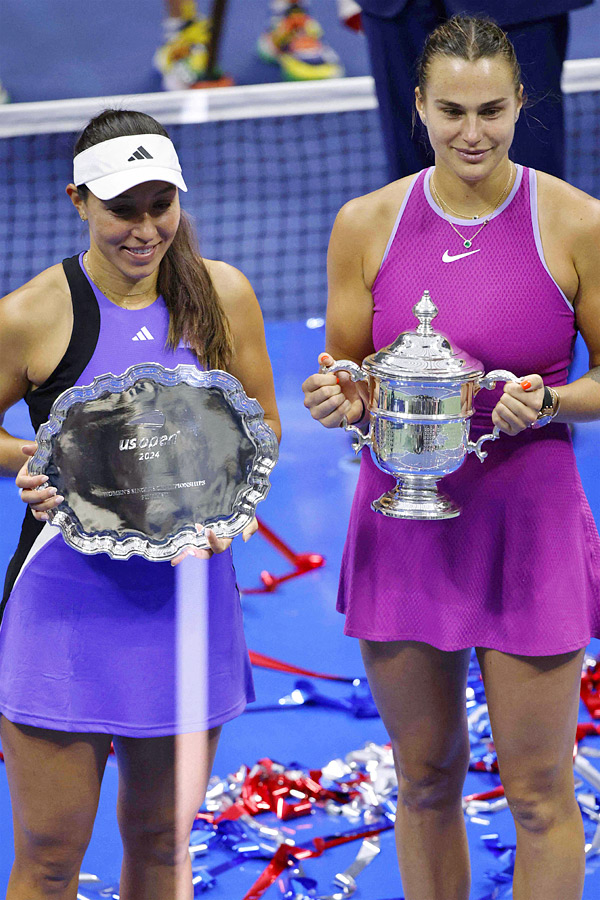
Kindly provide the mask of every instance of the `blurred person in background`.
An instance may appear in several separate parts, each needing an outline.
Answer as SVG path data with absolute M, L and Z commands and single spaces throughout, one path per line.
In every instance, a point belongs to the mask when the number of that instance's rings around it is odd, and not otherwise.
M 283 79 L 296 81 L 334 78 L 343 76 L 344 71 L 337 54 L 323 39 L 323 29 L 317 20 L 309 14 L 310 0 L 270 0 L 265 4 L 271 13 L 269 25 L 259 38 L 257 48 L 259 56 L 265 61 L 279 65 Z M 217 76 L 207 80 L 207 65 L 211 32 L 210 7 L 204 12 L 196 7 L 194 0 L 165 0 L 167 16 L 164 22 L 164 43 L 155 53 L 155 65 L 163 79 L 163 86 L 167 91 L 206 86 L 225 86 L 233 83 L 231 77 L 220 71 L 212 74 Z

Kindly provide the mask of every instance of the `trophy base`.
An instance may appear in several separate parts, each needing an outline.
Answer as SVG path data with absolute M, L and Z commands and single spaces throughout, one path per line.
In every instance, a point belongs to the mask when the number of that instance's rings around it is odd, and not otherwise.
M 423 483 L 423 478 L 416 484 L 407 480 L 403 482 L 399 480 L 395 487 L 381 496 L 371 504 L 371 508 L 376 512 L 389 517 L 416 520 L 440 520 L 453 518 L 460 515 L 460 508 L 449 498 L 438 490 L 436 483 L 437 479 Z

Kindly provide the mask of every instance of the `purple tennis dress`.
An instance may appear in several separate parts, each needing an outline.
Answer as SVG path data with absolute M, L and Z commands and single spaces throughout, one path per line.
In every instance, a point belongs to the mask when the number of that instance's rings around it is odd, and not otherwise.
M 9 566 L 5 590 L 5 611 L 0 630 L 0 712 L 13 722 L 68 732 L 97 732 L 136 737 L 149 737 L 205 730 L 237 716 L 254 697 L 251 670 L 243 632 L 242 614 L 230 550 L 206 560 L 189 558 L 177 567 L 135 556 L 126 561 L 111 560 L 106 554 L 84 555 L 67 546 L 57 526 L 37 522 L 28 510 L 16 555 Z M 73 333 L 65 356 L 47 382 L 27 397 L 34 427 L 47 418 L 52 400 L 72 384 L 89 384 L 95 376 L 108 372 L 119 374 L 132 365 L 151 361 L 171 368 L 178 364 L 198 364 L 189 348 L 166 349 L 169 315 L 162 296 L 141 311 L 125 310 L 111 303 L 88 279 L 79 256 L 63 262 L 71 290 L 74 316 Z
M 478 646 L 524 655 L 553 655 L 584 647 L 592 636 L 600 636 L 600 539 L 579 479 L 568 426 L 552 423 L 538 430 L 527 429 L 516 436 L 501 435 L 483 464 L 471 453 L 460 469 L 440 481 L 440 488 L 463 508 L 459 518 L 439 521 L 412 521 L 387 518 L 370 510 L 370 503 L 393 486 L 393 478 L 378 469 L 367 452 L 363 453 L 342 564 L 337 610 L 346 614 L 346 634 L 375 641 L 408 640 L 425 642 L 445 651 Z M 537 217 L 536 172 L 519 166 L 512 192 L 475 239 L 479 226 L 458 218 L 451 221 L 474 243 L 468 251 L 433 201 L 429 185 L 432 168 L 416 175 L 400 210 L 372 291 L 374 304 L 373 338 L 376 351 L 392 342 L 400 332 L 416 327 L 412 308 L 427 288 L 440 311 L 434 326 L 490 370 L 505 367 L 520 377 L 538 372 L 549 386 L 565 385 L 576 333 L 573 308 L 550 274 L 544 258 Z M 482 389 L 476 397 L 470 435 L 474 439 L 491 430 L 491 413 L 504 388 L 500 384 L 493 393 Z

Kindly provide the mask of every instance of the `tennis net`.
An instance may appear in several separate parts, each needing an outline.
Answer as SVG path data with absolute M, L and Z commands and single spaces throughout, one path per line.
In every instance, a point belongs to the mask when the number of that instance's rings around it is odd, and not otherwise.
M 347 200 L 382 186 L 388 180 L 372 78 L 362 77 L 309 84 L 259 85 L 221 89 L 19 104 L 0 108 L 0 229 L 4 237 L 0 268 L 0 297 L 37 273 L 84 247 L 86 235 L 63 190 L 72 177 L 72 149 L 77 132 L 94 114 L 107 107 L 140 109 L 167 125 L 178 151 L 189 190 L 182 203 L 197 222 L 203 256 L 224 259 L 240 268 L 253 284 L 267 319 L 305 319 L 323 316 L 326 297 L 326 251 L 329 234 L 337 211 Z M 564 82 L 567 129 L 567 180 L 600 198 L 600 59 L 568 62 Z

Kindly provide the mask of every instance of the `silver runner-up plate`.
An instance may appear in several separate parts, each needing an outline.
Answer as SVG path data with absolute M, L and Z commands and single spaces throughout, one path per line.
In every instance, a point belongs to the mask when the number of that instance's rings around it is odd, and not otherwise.
M 37 436 L 38 448 L 28 467 L 31 474 L 47 474 L 49 485 L 66 499 L 49 514 L 52 524 L 59 526 L 68 545 L 85 554 L 107 553 L 114 559 L 128 559 L 133 553 L 155 561 L 173 559 L 185 546 L 208 547 L 207 538 L 196 529 L 196 524 L 213 529 L 218 537 L 234 537 L 252 520 L 257 503 L 265 498 L 270 488 L 269 475 L 278 458 L 278 443 L 274 432 L 265 422 L 261 404 L 247 396 L 237 378 L 221 370 L 202 371 L 191 365 L 180 365 L 171 370 L 152 363 L 134 365 L 121 375 L 106 374 L 95 378 L 91 385 L 69 388 L 54 401 L 48 422 L 40 426 Z

